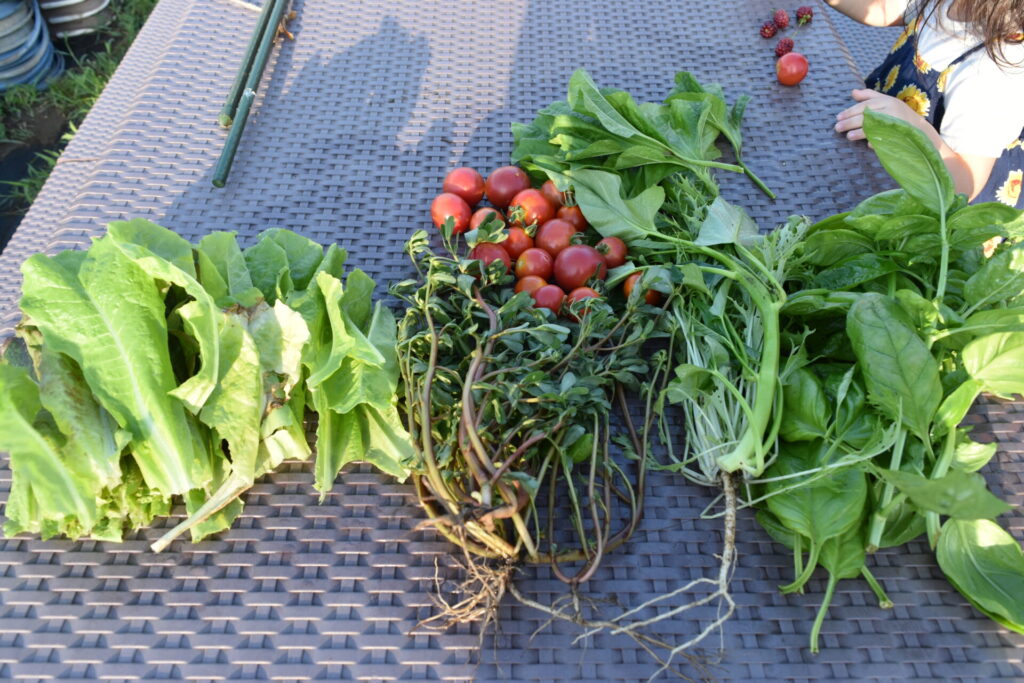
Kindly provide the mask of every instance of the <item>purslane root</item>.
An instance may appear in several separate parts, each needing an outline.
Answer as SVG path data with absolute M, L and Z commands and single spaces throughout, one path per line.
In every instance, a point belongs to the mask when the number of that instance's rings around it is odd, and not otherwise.
M 662 666 L 651 676 L 651 680 L 667 671 L 685 679 L 691 679 L 674 666 L 674 662 L 681 657 L 697 668 L 703 678 L 707 677 L 710 660 L 689 652 L 721 627 L 735 611 L 735 603 L 728 590 L 735 562 L 735 545 L 737 498 L 731 475 L 723 472 L 721 478 L 726 508 L 724 516 L 723 545 L 718 572 L 715 578 L 704 577 L 691 581 L 667 594 L 656 597 L 619 615 L 606 620 L 586 618 L 582 612 L 578 598 L 563 600 L 564 606 L 558 602 L 549 606 L 527 598 L 510 582 L 506 590 L 522 604 L 548 614 L 551 619 L 572 622 L 586 630 L 575 639 L 574 643 L 602 632 L 628 635 Z M 695 608 L 717 602 L 718 612 L 716 619 L 691 638 L 680 644 L 673 644 L 649 633 L 652 626 Z M 663 605 L 666 601 L 691 591 L 701 586 L 713 586 L 713 592 L 650 618 L 629 620 L 646 610 Z

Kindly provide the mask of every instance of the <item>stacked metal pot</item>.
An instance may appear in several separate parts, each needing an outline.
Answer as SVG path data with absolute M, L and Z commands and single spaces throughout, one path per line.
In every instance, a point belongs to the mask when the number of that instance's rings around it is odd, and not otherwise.
M 110 19 L 110 0 L 40 0 L 40 6 L 54 38 L 59 39 L 70 38 L 94 32 L 105 25 Z
M 54 50 L 41 8 L 32 0 L 0 0 L 0 93 L 17 84 L 44 84 L 63 70 L 63 57 Z

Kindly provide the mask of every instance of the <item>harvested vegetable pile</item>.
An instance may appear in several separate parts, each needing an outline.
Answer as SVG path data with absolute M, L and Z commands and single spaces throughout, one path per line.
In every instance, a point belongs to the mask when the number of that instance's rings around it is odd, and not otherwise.
M 188 529 L 195 541 L 230 526 L 242 509 L 241 493 L 286 459 L 307 459 L 311 453 L 304 426 L 309 408 L 319 414 L 316 488 L 328 492 L 340 467 L 354 459 L 365 460 L 402 479 L 412 452 L 394 404 L 398 373 L 395 351 L 395 322 L 388 309 L 370 304 L 374 282 L 356 269 L 342 282 L 345 252 L 332 244 L 327 250 L 292 232 L 272 228 L 243 252 L 230 232 L 211 233 L 194 246 L 172 232 L 145 220 L 110 223 L 107 235 L 85 250 L 33 256 L 23 264 L 23 319 L 0 367 L 0 448 L 9 451 L 14 475 L 3 532 L 121 540 L 123 533 L 169 513 L 176 496 L 183 500 L 189 517 L 153 545 L 159 550 Z
M 991 520 L 1010 508 L 989 493 L 977 470 L 993 456 L 995 447 L 974 443 L 958 425 L 982 390 L 1006 397 L 1024 392 L 1024 328 L 1021 212 L 997 204 L 971 205 L 953 193 L 951 179 L 932 145 L 908 124 L 870 113 L 864 128 L 884 166 L 903 188 L 867 200 L 855 210 L 811 226 L 797 217 L 765 237 L 743 211 L 720 198 L 708 166 L 689 167 L 684 160 L 715 158 L 714 136 L 721 131 L 740 158 L 738 105 L 729 111 L 716 87 L 705 88 L 684 72 L 664 104 L 636 104 L 626 92 L 598 88 L 579 71 L 570 82 L 568 101 L 550 104 L 531 125 L 515 127 L 514 160 L 574 195 L 585 217 L 602 236 L 623 238 L 642 282 L 668 297 L 656 331 L 668 336 L 675 377 L 652 402 L 659 409 L 661 439 L 671 452 L 665 466 L 702 485 L 721 485 L 724 497 L 725 547 L 718 576 L 700 579 L 615 618 L 616 632 L 633 632 L 698 605 L 719 600 L 720 618 L 690 640 L 671 649 L 663 663 L 697 643 L 733 612 L 729 590 L 736 508 L 758 505 L 758 518 L 773 537 L 794 550 L 795 581 L 781 590 L 800 591 L 818 564 L 832 577 L 809 637 L 813 650 L 837 580 L 862 574 L 885 607 L 892 605 L 865 565 L 866 555 L 882 547 L 900 545 L 926 532 L 950 581 L 977 607 L 1011 629 L 1024 630 L 1024 556 L 1018 543 Z M 715 590 L 645 621 L 636 617 L 641 610 L 708 585 Z M 681 434 L 672 434 L 669 405 L 679 404 L 686 418 Z M 997 236 L 1005 240 L 990 259 L 983 256 L 983 243 Z
M 434 625 L 490 618 L 506 592 L 556 618 L 632 637 L 667 669 L 722 625 L 736 608 L 730 590 L 738 509 L 753 506 L 766 532 L 793 551 L 794 579 L 782 592 L 802 591 L 818 565 L 830 574 L 822 604 L 809 632 L 813 652 L 838 580 L 863 576 L 883 607 L 892 605 L 868 568 L 870 553 L 926 535 L 949 582 L 980 610 L 1010 629 L 1024 632 L 1024 551 L 994 520 L 1010 508 L 989 491 L 981 474 L 996 448 L 973 440 L 961 421 L 981 392 L 1007 397 L 1024 392 L 1024 217 L 1001 204 L 967 205 L 927 138 L 903 122 L 868 111 L 863 130 L 899 186 L 814 225 L 799 216 L 764 236 L 744 210 L 721 198 L 713 170 L 738 171 L 773 196 L 742 161 L 741 121 L 746 99 L 727 105 L 722 91 L 683 72 L 662 102 L 638 103 L 625 91 L 602 89 L 580 70 L 570 80 L 567 99 L 550 104 L 529 124 L 515 125 L 514 167 L 497 168 L 486 180 L 467 167 L 451 172 L 430 209 L 440 240 L 418 230 L 406 246 L 417 275 L 390 288 L 406 307 L 398 326 L 387 308 L 371 304 L 374 282 L 356 269 L 343 280 L 344 251 L 272 229 L 243 251 L 230 233 L 212 233 L 195 246 L 146 220 L 116 223 L 86 251 L 33 257 L 24 264 L 23 320 L 0 368 L 0 448 L 10 451 L 14 477 L 4 532 L 115 539 L 167 513 L 180 495 L 189 517 L 153 545 L 157 550 L 188 529 L 195 540 L 228 527 L 241 510 L 240 494 L 287 458 L 309 458 L 306 427 L 317 416 L 316 489 L 326 494 L 343 464 L 362 459 L 399 478 L 411 475 L 428 522 L 463 551 L 469 581 L 442 601 Z M 667 470 L 720 492 L 723 543 L 717 571 L 609 619 L 579 594 L 607 554 L 628 541 L 643 516 L 645 479 L 651 467 Z M 523 564 L 548 564 L 570 591 L 550 606 L 529 600 L 516 589 L 512 573 Z M 659 622 L 708 604 L 718 613 L 702 630 L 674 643 L 654 633 Z M 731 146 L 735 163 L 720 162 L 719 137 Z M 492 206 L 471 210 L 486 195 Z
M 869 113 L 863 127 L 883 165 L 902 188 L 870 197 L 850 212 L 829 218 L 809 228 L 798 263 L 787 275 L 788 300 L 782 311 L 783 331 L 792 363 L 783 380 L 783 395 L 775 410 L 780 424 L 777 459 L 756 488 L 759 521 L 774 538 L 794 551 L 794 579 L 782 592 L 800 591 L 818 564 L 830 573 L 826 593 L 810 634 L 810 650 L 817 651 L 819 629 L 838 580 L 864 575 L 884 606 L 892 605 L 866 567 L 867 557 L 880 548 L 899 546 L 925 533 L 949 582 L 982 612 L 1009 628 L 1024 633 L 1024 555 L 1018 542 L 993 520 L 1011 508 L 991 493 L 978 471 L 993 458 L 997 445 L 974 442 L 961 422 L 981 392 L 1008 398 L 1024 393 L 1024 221 L 1021 212 L 996 202 L 967 206 L 965 196 L 955 195 L 951 179 L 938 153 L 923 134 L 897 119 Z

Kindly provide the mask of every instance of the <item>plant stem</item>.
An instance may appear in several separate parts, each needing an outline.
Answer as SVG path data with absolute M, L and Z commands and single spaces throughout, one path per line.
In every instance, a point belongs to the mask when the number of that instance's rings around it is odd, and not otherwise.
M 810 634 L 810 651 L 815 654 L 819 652 L 818 642 L 821 628 L 836 587 L 838 580 L 835 576 L 830 575 L 823 601 L 819 609 Z
M 887 595 L 883 588 L 867 567 L 865 566 L 861 568 L 861 574 L 868 583 L 879 602 L 879 607 L 883 609 L 892 609 L 894 605 Z
M 740 162 L 739 164 L 746 176 L 767 196 L 772 200 L 776 199 L 776 194 L 771 190 L 767 186 L 745 163 Z
M 944 209 L 939 212 L 940 228 L 941 251 L 939 277 L 936 292 L 936 302 L 941 305 L 943 302 L 947 285 L 947 281 L 949 266 L 949 239 L 946 221 L 946 211 Z
M 811 577 L 817 566 L 820 553 L 820 544 L 811 539 L 808 562 L 803 571 L 792 583 L 780 587 L 780 591 L 785 594 L 795 592 L 801 589 Z
M 895 487 L 887 480 L 884 484 L 879 508 L 874 512 L 869 529 L 866 552 L 872 553 L 878 550 L 887 520 L 889 512 L 887 508 L 893 498 Z M 906 430 L 901 428 L 892 452 L 889 469 L 895 471 L 900 469 L 903 451 L 907 434 Z
M 947 431 L 943 449 L 929 477 L 933 480 L 942 478 L 947 474 L 952 462 L 955 452 L 956 428 Z M 940 531 L 940 524 L 939 513 L 929 510 L 926 514 L 926 526 L 930 547 L 935 549 Z

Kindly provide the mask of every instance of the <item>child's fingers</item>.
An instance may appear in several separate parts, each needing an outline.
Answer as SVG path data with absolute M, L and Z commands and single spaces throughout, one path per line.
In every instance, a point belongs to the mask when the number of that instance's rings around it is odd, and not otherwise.
M 853 99 L 860 102 L 884 96 L 884 94 L 872 89 L 854 89 L 851 94 Z
M 867 105 L 864 103 L 859 103 L 850 107 L 836 115 L 837 120 L 842 120 L 857 116 L 862 114 Z
M 850 131 L 846 134 L 847 139 L 853 141 L 863 140 L 867 138 L 862 128 L 859 128 L 854 130 Z
M 858 114 L 838 121 L 835 125 L 835 130 L 838 132 L 843 132 L 850 131 L 862 128 L 864 118 L 862 114 Z

